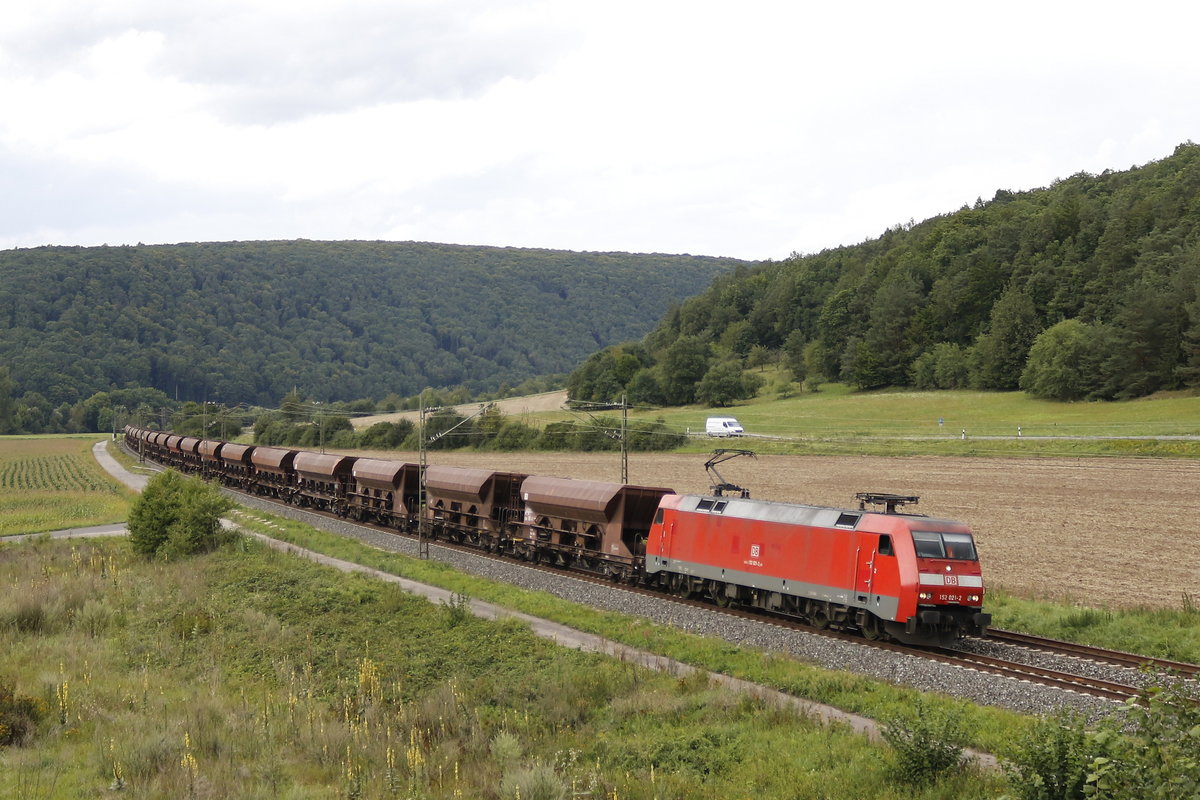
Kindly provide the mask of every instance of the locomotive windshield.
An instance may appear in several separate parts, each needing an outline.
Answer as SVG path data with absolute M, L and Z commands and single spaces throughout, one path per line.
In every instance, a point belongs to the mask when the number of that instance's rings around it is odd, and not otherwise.
M 917 558 L 935 558 L 961 560 L 978 560 L 971 534 L 925 531 L 912 531 Z

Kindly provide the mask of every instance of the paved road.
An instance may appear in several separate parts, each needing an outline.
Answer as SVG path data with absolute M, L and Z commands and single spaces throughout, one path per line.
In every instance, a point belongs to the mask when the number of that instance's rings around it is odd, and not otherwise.
M 93 454 L 99 464 L 111 475 L 128 487 L 138 492 L 144 489 L 149 479 L 148 475 L 130 473 L 113 457 L 109 453 L 107 447 L 110 441 L 104 440 L 93 445 Z

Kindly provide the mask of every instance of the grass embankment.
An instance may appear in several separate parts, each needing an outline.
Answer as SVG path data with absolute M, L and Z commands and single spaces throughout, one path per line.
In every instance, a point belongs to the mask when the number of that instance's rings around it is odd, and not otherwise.
M 1084 606 L 1015 596 L 992 589 L 988 596 L 987 608 L 994 616 L 994 627 L 1058 639 L 1200 665 L 1200 609 L 1191 595 L 1186 595 L 1180 608 L 1134 608 L 1115 610 L 1100 607 Z
M 91 453 L 91 447 L 101 437 L 92 435 L 65 437 L 0 437 L 0 536 L 31 533 L 117 522 L 124 519 L 128 511 L 130 494 L 99 467 Z
M 595 609 L 550 595 L 468 575 L 437 561 L 425 561 L 370 547 L 359 542 L 321 531 L 299 522 L 243 510 L 236 519 L 247 528 L 299 546 L 386 572 L 488 601 L 504 607 L 549 620 L 695 666 L 730 675 L 876 719 L 886 719 L 908 708 L 921 693 L 854 674 L 822 669 L 782 656 L 739 646 L 720 639 L 694 635 L 638 617 Z M 970 745 L 993 752 L 1001 749 L 1026 722 L 1018 715 L 944 698 L 945 707 L 969 717 Z
M 734 797 L 926 798 L 995 796 L 1004 790 L 999 775 L 961 774 L 924 789 L 900 785 L 888 774 L 886 752 L 841 728 L 828 728 L 691 679 L 677 680 L 607 658 L 558 648 L 515 623 L 478 621 L 455 605 L 438 607 L 373 579 L 350 576 L 247 542 L 186 562 L 167 564 L 135 560 L 123 540 L 72 543 L 42 542 L 12 548 L 0 562 L 0 580 L 18 589 L 0 596 L 0 641 L 7 655 L 0 681 L 33 700 L 42 717 L 26 744 L 0 750 L 0 797 L 76 798 L 124 788 L 131 797 L 307 798 L 312 797 L 534 797 L 659 798 Z

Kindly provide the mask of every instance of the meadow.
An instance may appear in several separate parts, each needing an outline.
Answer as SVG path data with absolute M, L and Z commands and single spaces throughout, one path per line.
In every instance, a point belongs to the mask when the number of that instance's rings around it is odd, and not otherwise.
M 638 411 L 632 416 L 663 417 L 671 426 L 702 433 L 705 419 L 711 415 L 735 416 L 751 435 L 737 444 L 770 453 L 890 455 L 1057 456 L 1121 456 L 1200 457 L 1200 441 L 1157 437 L 1200 436 L 1200 395 L 1193 393 L 1163 393 L 1133 401 L 1065 403 L 1033 399 L 1021 392 L 947 391 L 929 392 L 890 390 L 855 392 L 841 384 L 823 384 L 818 392 L 804 392 L 771 370 L 763 374 L 768 384 L 755 399 L 721 410 L 698 407 Z M 693 448 L 711 447 L 711 441 L 701 436 Z
M 92 540 L 75 543 L 40 541 L 0 550 L 0 580 L 18 589 L 0 597 L 0 644 L 7 654 L 0 678 L 0 696 L 20 699 L 27 719 L 19 744 L 0 748 L 0 797 L 71 798 L 117 793 L 130 797 L 343 798 L 692 798 L 697 797 L 964 798 L 995 796 L 1003 790 L 1003 777 L 964 769 L 924 787 L 897 782 L 891 751 L 864 738 L 711 686 L 705 678 L 672 678 L 606 657 L 557 648 L 513 621 L 489 622 L 473 618 L 456 603 L 437 606 L 375 580 L 345 574 L 242 540 L 210 555 L 175 564 L 136 560 L 124 541 Z
M 91 436 L 0 437 L 0 536 L 34 533 L 122 521 L 126 516 L 131 495 L 100 468 L 91 453 L 91 447 L 101 437 Z

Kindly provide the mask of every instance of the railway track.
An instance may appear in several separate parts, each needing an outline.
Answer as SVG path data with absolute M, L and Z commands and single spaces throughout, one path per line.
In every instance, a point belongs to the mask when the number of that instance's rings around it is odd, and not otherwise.
M 859 635 L 828 629 L 820 629 L 789 617 L 771 615 L 756 609 L 717 606 L 707 600 L 668 594 L 645 587 L 615 583 L 605 576 L 565 569 L 551 565 L 518 560 L 487 552 L 468 545 L 437 539 L 430 542 L 439 547 L 510 565 L 516 565 L 559 577 L 602 586 L 612 591 L 620 591 L 703 610 L 709 613 L 745 619 L 780 628 L 839 640 L 861 646 L 890 651 L 913 657 L 1116 702 L 1123 702 L 1142 694 L 1138 686 L 1109 681 L 1058 669 L 1042 667 L 996 657 L 947 648 L 918 648 L 890 642 L 868 640 Z M 1085 648 L 1090 651 L 1109 654 L 1113 660 L 1106 662 L 1122 666 L 1138 666 L 1149 661 L 1161 661 L 1131 654 L 1122 654 L 1097 648 Z M 413 535 L 340 518 L 328 512 L 302 508 L 307 513 L 374 530 L 385 530 L 391 534 L 414 540 Z M 1087 647 L 1064 642 L 1058 655 L 1079 656 L 1070 647 Z M 257 496 L 257 500 L 266 500 L 282 507 L 295 509 L 299 507 Z M 1134 661 L 1122 662 L 1116 659 L 1122 655 Z M 1199 672 L 1200 666 L 1182 665 Z M 1003 632 L 1016 637 L 1025 635 Z
M 1047 638 L 1029 634 L 999 629 L 989 629 L 988 639 L 1024 647 L 1036 651 L 1074 657 L 1111 665 L 1134 668 L 1150 668 L 1158 671 L 1173 673 L 1189 678 L 1200 677 L 1200 665 L 1164 659 Z
M 719 607 L 707 600 L 668 594 L 640 586 L 614 583 L 610 578 L 491 554 L 469 545 L 438 539 L 433 541 L 437 546 L 510 565 L 517 565 L 577 581 L 601 585 L 608 589 L 652 598 L 657 602 L 667 602 L 701 609 L 706 612 L 751 620 L 758 623 L 844 641 L 860 646 L 888 650 L 915 658 L 938 662 L 966 669 L 1116 702 L 1123 702 L 1143 693 L 1138 686 L 1100 679 L 1064 669 L 1049 668 L 964 650 L 917 648 L 889 642 L 867 640 L 858 635 L 816 628 L 793 618 L 770 615 L 757 609 Z M 1193 676 L 1200 673 L 1199 666 L 1046 639 L 1008 631 L 998 631 L 991 639 L 1044 653 L 1050 653 L 1068 663 L 1073 659 L 1083 659 L 1123 667 L 1141 667 L 1148 664 L 1153 668 Z M 302 507 L 255 495 L 244 495 L 285 508 L 298 510 L 340 522 L 411 539 L 416 536 L 394 530 L 351 521 L 331 513 Z

